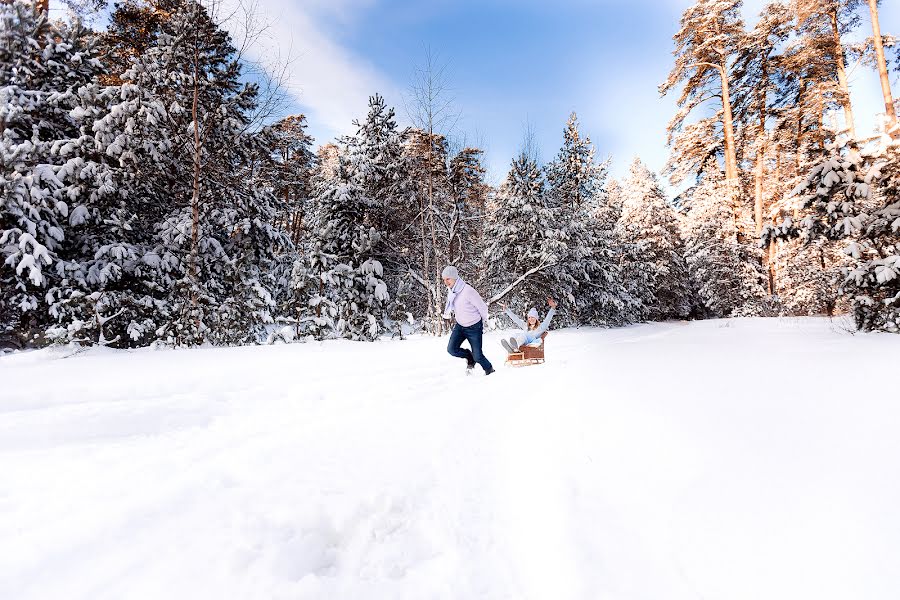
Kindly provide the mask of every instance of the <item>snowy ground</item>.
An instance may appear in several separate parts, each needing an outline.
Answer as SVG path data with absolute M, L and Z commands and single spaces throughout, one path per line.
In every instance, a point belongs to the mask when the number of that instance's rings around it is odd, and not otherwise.
M 488 355 L 499 369 L 497 375 L 465 377 L 461 362 L 444 354 L 445 338 L 364 344 L 347 342 L 183 351 L 89 352 L 65 359 L 55 350 L 0 357 L 0 598 L 14 600 L 139 599 L 495 599 L 896 600 L 900 585 L 900 407 L 897 390 L 900 336 L 850 334 L 825 319 L 720 321 L 647 325 L 611 331 L 568 330 L 551 333 L 547 365 L 504 370 L 497 334 L 487 335 Z

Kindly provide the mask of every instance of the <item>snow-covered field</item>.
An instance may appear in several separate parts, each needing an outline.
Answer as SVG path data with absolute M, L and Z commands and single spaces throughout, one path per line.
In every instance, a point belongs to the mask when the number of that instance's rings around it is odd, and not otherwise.
M 444 353 L 445 338 L 371 344 L 336 342 L 226 349 L 121 352 L 94 350 L 64 359 L 59 349 L 0 357 L 0 598 L 12 600 L 141 599 L 489 599 L 896 600 L 900 591 L 900 476 L 900 335 L 852 335 L 825 319 L 771 319 L 645 325 L 617 330 L 563 330 L 550 334 L 547 364 L 516 370 L 503 367 L 498 333 L 487 335 L 488 355 L 499 369 L 490 377 L 464 375 L 462 362 Z

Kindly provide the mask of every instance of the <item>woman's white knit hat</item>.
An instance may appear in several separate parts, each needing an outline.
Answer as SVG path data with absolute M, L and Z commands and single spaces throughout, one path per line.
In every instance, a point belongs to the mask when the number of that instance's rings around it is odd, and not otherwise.
M 539 314 L 536 308 L 532 308 L 528 311 L 527 315 L 530 319 L 532 317 L 539 320 Z
M 451 265 L 447 265 L 442 272 L 442 277 L 445 278 L 458 279 L 459 275 L 458 271 L 456 267 Z

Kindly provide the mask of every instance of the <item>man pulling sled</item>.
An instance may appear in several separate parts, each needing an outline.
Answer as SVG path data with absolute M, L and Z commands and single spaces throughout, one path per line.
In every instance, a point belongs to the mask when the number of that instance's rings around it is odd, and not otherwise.
M 487 375 L 494 373 L 495 369 L 484 354 L 482 348 L 484 326 L 488 317 L 488 306 L 477 291 L 460 277 L 457 268 L 453 266 L 446 266 L 442 272 L 442 279 L 448 290 L 447 302 L 443 317 L 449 319 L 455 315 L 456 323 L 452 329 L 447 349 L 449 355 L 467 360 L 467 372 L 471 372 L 478 363 Z M 543 343 L 558 304 L 551 298 L 547 298 L 550 310 L 544 320 L 540 321 L 538 312 L 534 307 L 528 312 L 527 322 L 522 320 L 503 303 L 504 311 L 521 330 L 518 334 L 500 342 L 508 354 L 507 362 L 515 366 L 543 362 L 544 358 Z M 470 350 L 461 346 L 464 341 L 469 341 Z

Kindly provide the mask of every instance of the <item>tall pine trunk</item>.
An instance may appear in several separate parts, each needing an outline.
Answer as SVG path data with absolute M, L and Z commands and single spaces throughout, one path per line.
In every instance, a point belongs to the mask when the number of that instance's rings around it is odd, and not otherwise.
M 834 45 L 838 80 L 842 96 L 841 103 L 844 110 L 846 125 L 852 139 L 856 139 L 855 123 L 846 72 L 844 58 L 844 53 L 840 35 L 837 12 L 836 6 L 829 14 L 832 30 Z
M 720 61 L 717 67 L 720 75 L 721 83 L 723 111 L 723 125 L 725 141 L 725 155 L 726 178 L 732 186 L 737 182 L 738 174 L 736 155 L 736 146 L 734 134 L 733 117 L 730 94 L 730 88 L 728 78 L 728 73 L 727 56 L 720 52 Z M 721 33 L 721 24 L 717 22 L 715 28 L 717 33 Z
M 197 290 L 199 275 L 199 214 L 200 192 L 201 158 L 201 144 L 199 130 L 199 41 L 195 32 L 194 47 L 192 118 L 193 122 L 193 166 L 192 199 L 191 249 L 190 254 L 191 302 L 192 307 L 196 307 L 198 301 Z M 199 329 L 199 316 L 197 324 Z
M 897 118 L 892 96 L 887 70 L 882 38 L 878 16 L 877 0 L 868 0 L 873 29 L 875 52 L 885 106 L 885 112 L 887 119 L 887 123 L 888 131 L 897 124 Z M 900 136 L 900 132 L 894 131 L 893 136 Z
M 736 157 L 736 147 L 734 135 L 733 118 L 729 87 L 727 68 L 724 60 L 719 69 L 722 90 L 723 116 L 723 125 L 725 141 L 725 155 L 726 179 L 733 184 L 738 178 L 738 171 Z
M 763 224 L 763 181 L 765 174 L 765 168 L 764 164 L 766 149 L 766 120 L 767 116 L 766 103 L 766 90 L 768 86 L 768 55 L 762 62 L 761 84 L 758 101 L 759 103 L 760 129 L 757 147 L 754 199 L 754 213 L 756 234 L 759 238 Z
M 423 263 L 422 278 L 426 285 L 426 316 L 429 322 L 429 327 L 433 329 L 431 333 L 438 333 L 435 330 L 437 327 L 436 321 L 438 316 L 434 314 L 434 295 L 432 286 L 429 282 L 430 276 L 430 263 L 426 232 L 425 217 L 426 212 L 424 202 L 420 202 L 420 217 L 419 221 L 420 229 L 420 237 L 422 248 L 422 257 Z M 417 192 L 417 196 L 422 197 Z

